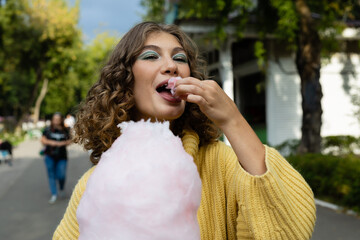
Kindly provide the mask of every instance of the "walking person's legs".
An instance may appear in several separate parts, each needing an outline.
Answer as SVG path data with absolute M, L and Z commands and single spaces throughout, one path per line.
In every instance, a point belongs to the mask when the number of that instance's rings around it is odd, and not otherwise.
M 45 155 L 45 164 L 47 169 L 49 185 L 50 189 L 52 195 L 49 201 L 51 204 L 55 202 L 57 198 L 57 192 L 56 179 L 55 164 L 55 160 L 51 157 L 47 155 Z
M 62 195 L 63 198 L 64 196 L 64 190 L 66 177 L 67 161 L 66 159 L 62 159 L 58 161 L 57 160 L 56 167 L 56 171 L 55 169 L 56 175 L 56 179 L 57 179 L 59 183 L 60 195 Z

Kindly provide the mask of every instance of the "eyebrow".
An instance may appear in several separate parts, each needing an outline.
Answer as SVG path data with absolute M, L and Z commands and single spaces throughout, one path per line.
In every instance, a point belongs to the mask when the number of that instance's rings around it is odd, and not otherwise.
M 142 50 L 143 51 L 147 49 L 153 49 L 151 50 L 161 51 L 161 48 L 159 46 L 153 45 L 145 45 Z M 172 50 L 173 54 L 174 52 L 178 52 L 182 51 L 185 52 L 185 50 L 181 47 L 176 47 Z

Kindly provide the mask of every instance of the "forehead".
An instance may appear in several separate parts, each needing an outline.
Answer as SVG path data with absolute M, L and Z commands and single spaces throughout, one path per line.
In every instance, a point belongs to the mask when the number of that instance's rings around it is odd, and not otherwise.
M 149 35 L 146 40 L 144 45 L 155 45 L 161 47 L 182 47 L 182 46 L 179 42 L 179 41 L 174 35 L 164 32 L 154 32 L 150 34 Z

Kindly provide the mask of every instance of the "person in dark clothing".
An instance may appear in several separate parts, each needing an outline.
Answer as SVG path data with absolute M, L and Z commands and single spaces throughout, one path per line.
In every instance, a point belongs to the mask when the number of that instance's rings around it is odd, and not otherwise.
M 0 139 L 0 158 L 9 164 L 9 166 L 12 166 L 12 148 L 13 148 L 12 144 L 8 141 L 4 141 Z M 1 160 L 0 162 L 1 164 Z
M 55 203 L 59 194 L 60 195 L 64 195 L 64 189 L 66 176 L 67 158 L 67 153 L 66 146 L 70 144 L 71 142 L 69 131 L 64 125 L 64 120 L 63 116 L 59 113 L 55 113 L 52 117 L 50 126 L 44 129 L 42 138 L 41 139 L 41 143 L 45 145 L 44 156 L 45 163 L 47 170 L 50 189 L 52 195 L 49 201 L 50 204 Z M 57 184 L 57 180 L 59 184 L 59 193 L 58 195 Z

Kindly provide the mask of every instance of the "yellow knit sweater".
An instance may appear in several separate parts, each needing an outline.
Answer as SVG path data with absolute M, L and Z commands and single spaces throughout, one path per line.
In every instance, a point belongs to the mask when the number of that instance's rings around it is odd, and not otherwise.
M 193 157 L 202 181 L 202 194 L 200 206 L 197 213 L 201 236 L 202 240 L 221 239 L 260 239 L 264 240 L 283 239 L 291 239 L 298 240 L 311 238 L 315 222 L 315 205 L 312 191 L 300 174 L 274 149 L 266 146 L 266 160 L 267 172 L 261 176 L 252 176 L 241 167 L 233 150 L 222 142 L 218 142 L 198 148 L 199 140 L 197 134 L 193 132 L 187 132 L 182 140 L 185 150 Z M 86 188 L 87 180 L 96 167 L 93 167 L 85 173 L 76 185 L 64 216 L 54 234 L 53 239 L 71 240 L 79 238 L 79 228 L 76 216 L 77 207 Z

